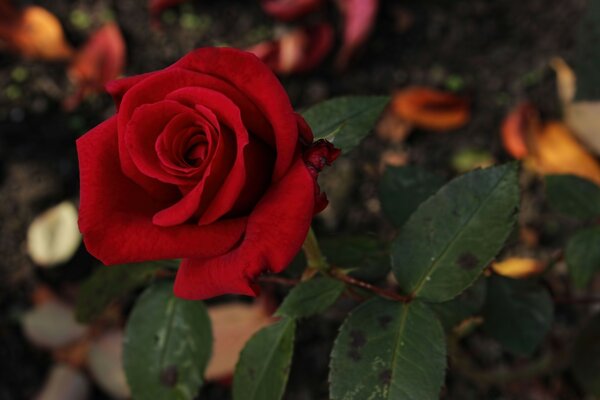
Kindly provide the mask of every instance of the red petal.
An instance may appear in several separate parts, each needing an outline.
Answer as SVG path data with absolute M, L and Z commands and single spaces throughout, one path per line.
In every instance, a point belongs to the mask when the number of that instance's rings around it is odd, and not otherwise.
M 284 21 L 290 21 L 302 17 L 319 9 L 323 4 L 323 0 L 262 0 L 261 3 L 264 11 L 274 17 Z
M 288 96 L 278 79 L 268 67 L 252 54 L 232 48 L 203 48 L 190 53 L 175 64 L 179 67 L 208 74 L 229 84 L 245 95 L 260 111 L 264 115 L 271 126 L 276 149 L 277 158 L 274 167 L 273 178 L 275 182 L 282 178 L 291 165 L 293 160 L 298 140 L 298 134 L 295 115 Z M 264 132 L 257 131 L 249 127 L 244 114 L 246 108 L 230 95 L 225 94 L 230 98 L 240 107 L 244 121 L 254 135 L 264 137 Z
M 77 140 L 81 185 L 79 224 L 88 251 L 106 264 L 110 264 L 162 259 L 195 257 L 199 258 L 212 257 L 224 254 L 238 243 L 245 230 L 246 220 L 242 218 L 226 220 L 207 226 L 199 226 L 190 224 L 169 228 L 161 228 L 152 224 L 150 216 L 167 205 L 149 197 L 147 193 L 126 177 L 119 167 L 116 125 L 116 118 L 113 117 L 93 129 Z
M 175 283 L 175 294 L 179 297 L 192 300 L 209 298 L 215 296 L 230 293 L 235 293 L 253 296 L 259 289 L 251 282 L 263 271 L 278 272 L 286 268 L 300 249 L 308 231 L 314 207 L 313 179 L 306 168 L 302 159 L 297 155 L 293 165 L 283 179 L 270 188 L 249 217 L 245 236 L 239 247 L 223 256 L 211 258 L 200 258 L 184 260 L 178 271 Z
M 379 5 L 379 0 L 338 0 L 337 3 L 345 19 L 343 46 L 338 54 L 337 65 L 342 68 L 346 66 L 348 62 L 356 50 L 365 42 L 369 35 L 375 22 Z
M 91 93 L 103 91 L 105 84 L 122 74 L 125 64 L 126 49 L 124 40 L 117 25 L 113 23 L 110 23 L 105 25 L 93 34 L 79 52 L 69 67 L 68 74 L 75 84 L 78 93 L 66 101 L 68 108 L 72 108 L 77 105 L 81 97 L 85 96 Z

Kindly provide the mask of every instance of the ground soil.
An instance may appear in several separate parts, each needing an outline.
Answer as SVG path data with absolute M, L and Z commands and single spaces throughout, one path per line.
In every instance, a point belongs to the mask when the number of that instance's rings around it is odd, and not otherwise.
M 333 96 L 347 94 L 388 94 L 409 84 L 458 89 L 471 99 L 473 117 L 466 127 L 448 134 L 417 132 L 406 143 L 410 161 L 450 177 L 449 161 L 455 152 L 468 148 L 486 149 L 498 160 L 508 159 L 500 145 L 498 131 L 502 118 L 513 105 L 524 99 L 532 100 L 550 118 L 558 115 L 554 78 L 548 63 L 553 56 L 572 57 L 577 22 L 585 5 L 585 0 L 381 0 L 381 11 L 371 39 L 345 72 L 334 71 L 332 57 L 316 71 L 304 75 L 282 78 L 296 108 L 302 108 Z M 64 65 L 20 60 L 15 56 L 0 54 L 0 372 L 0 400 L 31 398 L 41 385 L 50 362 L 49 355 L 32 346 L 21 336 L 17 318 L 29 304 L 29 291 L 35 282 L 43 281 L 61 292 L 87 275 L 96 262 L 81 249 L 73 260 L 66 265 L 51 271 L 37 269 L 26 255 L 25 236 L 27 226 L 38 212 L 63 199 L 76 199 L 78 195 L 78 170 L 74 142 L 77 137 L 114 112 L 110 99 L 104 94 L 88 100 L 72 113 L 62 111 L 60 103 L 68 87 Z M 194 47 L 221 44 L 243 47 L 269 36 L 278 26 L 259 9 L 258 1 L 199 0 L 172 12 L 176 22 L 166 22 L 163 31 L 151 30 L 144 0 L 83 1 L 43 0 L 34 2 L 48 8 L 63 21 L 69 39 L 75 44 L 82 43 L 87 33 L 72 23 L 72 10 L 81 10 L 90 15 L 92 25 L 97 24 L 106 9 L 110 9 L 123 31 L 128 47 L 127 75 L 163 68 Z M 342 313 L 334 311 L 324 317 L 303 322 L 298 336 L 296 352 L 286 399 L 325 399 L 327 395 L 327 356 Z M 372 172 L 387 144 L 373 135 L 349 156 L 353 178 L 346 212 L 335 217 L 332 223 L 322 223 L 322 229 L 339 230 L 386 232 L 389 226 L 373 209 L 373 200 L 376 196 L 377 175 Z M 456 399 L 478 398 L 471 386 L 453 377 L 444 397 Z M 214 385 L 204 388 L 202 399 L 227 399 L 227 389 Z M 192 30 L 177 23 L 181 13 L 195 13 L 203 17 Z M 518 390 L 489 392 L 487 398 L 520 398 Z M 15 68 L 25 68 L 29 75 L 23 82 L 14 83 Z M 331 7 L 324 12 L 339 27 L 339 17 Z M 94 398 L 104 398 L 99 390 Z M 568 389 L 563 395 L 574 396 Z

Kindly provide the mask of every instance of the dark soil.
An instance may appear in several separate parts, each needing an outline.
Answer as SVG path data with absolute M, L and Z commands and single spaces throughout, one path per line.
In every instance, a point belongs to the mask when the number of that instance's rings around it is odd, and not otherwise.
M 461 91 L 471 99 L 473 117 L 465 128 L 446 134 L 415 132 L 407 143 L 409 161 L 448 176 L 450 159 L 457 151 L 467 148 L 487 149 L 498 161 L 507 158 L 500 146 L 498 131 L 502 118 L 513 105 L 524 99 L 531 99 L 548 116 L 558 116 L 554 76 L 547 63 L 554 56 L 572 57 L 577 22 L 585 6 L 585 0 L 382 0 L 380 15 L 373 34 L 367 45 L 345 72 L 334 71 L 331 58 L 320 69 L 308 74 L 282 79 L 296 107 L 302 108 L 332 96 L 347 94 L 386 94 L 407 85 L 424 85 Z M 48 354 L 32 346 L 22 338 L 18 322 L 19 314 L 28 307 L 28 293 L 36 282 L 46 282 L 59 291 L 86 276 L 96 262 L 82 250 L 66 265 L 50 271 L 34 267 L 25 251 L 25 232 L 33 217 L 44 209 L 64 199 L 76 199 L 78 195 L 77 159 L 74 144 L 76 138 L 115 111 L 107 94 L 86 100 L 75 112 L 65 113 L 59 105 L 69 88 L 64 65 L 20 60 L 14 56 L 1 54 L 0 64 L 0 399 L 28 399 L 40 388 L 50 362 Z M 62 21 L 72 44 L 83 43 L 88 31 L 99 24 L 106 10 L 111 10 L 123 32 L 128 46 L 128 75 L 164 68 L 194 47 L 222 44 L 243 47 L 270 36 L 276 25 L 260 8 L 257 1 L 197 1 L 168 12 L 163 32 L 150 29 L 145 0 L 84 1 L 41 0 L 33 2 L 49 9 Z M 327 363 L 332 341 L 343 314 L 334 312 L 300 323 L 296 352 L 286 399 L 327 399 Z M 373 135 L 348 157 L 353 181 L 346 210 L 327 225 L 330 230 L 386 232 L 390 227 L 369 205 L 376 196 L 377 166 L 380 154 L 388 145 Z M 477 398 L 476 392 L 467 384 L 452 376 L 445 398 L 462 399 Z M 72 10 L 85 11 L 91 18 L 91 27 L 83 30 L 72 23 Z M 204 389 L 201 399 L 227 399 L 227 389 L 213 385 Z M 182 27 L 178 21 L 183 13 L 194 13 L 202 18 L 191 28 Z M 488 398 L 525 398 L 513 389 L 488 393 Z M 15 80 L 15 69 L 26 69 L 27 79 Z M 571 390 L 558 391 L 561 398 L 575 398 Z M 339 23 L 335 10 L 331 7 L 324 12 Z M 103 398 L 98 390 L 94 398 Z

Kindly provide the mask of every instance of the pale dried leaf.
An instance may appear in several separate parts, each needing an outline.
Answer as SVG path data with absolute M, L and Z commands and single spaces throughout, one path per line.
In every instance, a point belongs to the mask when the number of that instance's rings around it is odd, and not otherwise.
M 36 345 L 46 348 L 55 349 L 69 344 L 83 337 L 87 331 L 87 327 L 76 322 L 74 316 L 74 312 L 73 308 L 63 303 L 56 301 L 49 301 L 37 306 L 24 314 L 21 322 L 25 337 Z
M 87 359 L 87 364 L 94 381 L 107 393 L 112 397 L 118 399 L 125 399 L 130 397 L 130 391 L 126 379 L 123 367 L 122 354 L 123 332 L 115 330 L 104 334 L 92 342 L 90 348 Z
M 85 400 L 89 398 L 91 392 L 89 383 L 86 377 L 79 371 L 68 366 L 58 364 L 52 367 L 42 390 L 35 398 L 35 400 Z

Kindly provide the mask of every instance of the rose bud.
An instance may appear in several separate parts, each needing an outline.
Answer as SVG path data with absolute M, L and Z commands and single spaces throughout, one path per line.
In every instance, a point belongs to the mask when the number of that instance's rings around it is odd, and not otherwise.
M 252 54 L 229 48 L 203 48 L 190 53 L 171 66 L 162 70 L 111 82 L 107 87 L 117 106 L 116 114 L 77 140 L 81 183 L 79 225 L 88 251 L 107 265 L 163 259 L 182 259 L 175 281 L 174 294 L 185 299 L 202 299 L 229 293 L 255 296 L 259 290 L 253 280 L 263 272 L 278 272 L 286 268 L 302 245 L 314 214 L 324 207 L 326 199 L 320 192 L 316 179 L 321 168 L 334 160 L 339 152 L 323 140 L 314 143 L 311 129 L 299 114 L 295 113 L 285 91 L 271 70 Z

